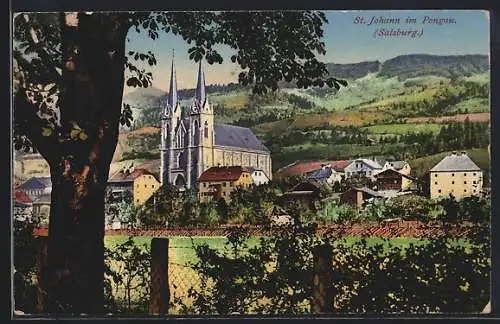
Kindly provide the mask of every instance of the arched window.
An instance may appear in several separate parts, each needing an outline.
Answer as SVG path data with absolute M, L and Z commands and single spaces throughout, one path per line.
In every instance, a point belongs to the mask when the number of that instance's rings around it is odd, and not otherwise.
M 195 120 L 193 124 L 193 145 L 198 146 L 200 141 L 200 132 L 199 125 L 197 120 Z
M 182 166 L 183 158 L 183 152 L 179 152 L 177 156 L 176 163 L 176 167 L 179 168 Z
M 208 123 L 209 122 L 205 121 L 204 126 L 204 137 L 207 138 L 208 138 Z

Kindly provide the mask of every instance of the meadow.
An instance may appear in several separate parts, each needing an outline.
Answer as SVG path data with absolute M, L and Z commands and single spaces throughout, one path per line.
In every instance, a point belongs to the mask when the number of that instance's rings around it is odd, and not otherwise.
M 403 124 L 383 124 L 366 127 L 365 128 L 369 133 L 374 134 L 390 134 L 399 135 L 411 133 L 431 133 L 436 134 L 441 130 L 442 124 L 432 123 L 428 123 L 424 124 L 420 123 L 405 123 Z

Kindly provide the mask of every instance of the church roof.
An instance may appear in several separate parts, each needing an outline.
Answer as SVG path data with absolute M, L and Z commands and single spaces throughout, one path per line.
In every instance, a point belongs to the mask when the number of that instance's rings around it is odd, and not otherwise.
M 231 125 L 221 124 L 217 124 L 214 126 L 215 136 L 215 145 L 233 147 L 254 150 L 258 151 L 269 152 L 269 151 L 260 141 L 253 133 L 249 128 L 242 127 Z

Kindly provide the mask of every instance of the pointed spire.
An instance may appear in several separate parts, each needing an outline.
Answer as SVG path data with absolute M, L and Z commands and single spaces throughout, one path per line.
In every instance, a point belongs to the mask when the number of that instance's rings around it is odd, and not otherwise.
M 196 96 L 195 98 L 196 102 L 200 109 L 205 105 L 206 98 L 205 87 L 205 82 L 204 73 L 202 67 L 202 60 L 200 60 L 199 65 L 198 82 L 197 80 Z
M 168 97 L 168 106 L 169 104 L 172 109 L 174 109 L 177 104 L 178 99 L 177 88 L 176 73 L 174 63 L 174 51 L 173 49 L 172 59 L 171 76 L 169 92 Z

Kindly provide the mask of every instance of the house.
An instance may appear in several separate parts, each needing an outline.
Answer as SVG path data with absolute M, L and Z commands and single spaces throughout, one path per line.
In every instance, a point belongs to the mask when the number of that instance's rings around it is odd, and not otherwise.
M 223 198 L 229 203 L 231 199 L 230 195 L 232 191 L 239 187 L 248 188 L 254 183 L 249 169 L 241 166 L 223 166 L 221 167 L 212 167 L 202 173 L 202 174 L 198 180 L 198 197 L 201 202 L 207 202 L 214 199 Z
M 380 172 L 375 175 L 375 183 L 377 190 L 390 191 L 388 190 L 400 191 L 404 191 L 410 189 L 413 185 L 417 183 L 417 179 L 391 168 L 389 168 Z
M 318 161 L 297 161 L 277 171 L 275 175 L 276 178 L 281 180 L 289 177 L 300 176 L 307 176 L 308 174 L 320 169 L 327 165 L 329 165 L 338 173 L 342 175 L 344 174 L 344 169 L 353 161 L 347 160 L 320 160 Z
M 264 170 L 256 168 L 248 168 L 252 178 L 254 185 L 258 185 L 267 184 L 270 180 L 269 178 L 264 171 Z
M 111 176 L 108 181 L 108 188 L 111 189 L 113 196 L 125 195 L 125 191 L 132 193 L 133 201 L 134 205 L 138 205 L 142 204 L 150 198 L 160 187 L 160 183 L 154 175 L 144 169 L 138 168 L 132 168 L 128 169 L 122 169 Z
M 307 178 L 310 180 L 320 183 L 325 183 L 329 185 L 332 185 L 337 182 L 340 183 L 343 179 L 344 177 L 343 172 L 339 172 L 334 169 L 331 164 L 327 164 L 322 166 L 321 169 L 316 170 L 308 174 Z
M 33 211 L 33 201 L 26 193 L 22 191 L 16 190 L 14 194 L 13 215 L 14 219 L 22 221 L 29 219 L 32 215 Z
M 389 170 L 387 169 L 392 169 L 397 171 L 402 174 L 406 175 L 410 175 L 411 171 L 411 168 L 409 164 L 405 161 L 388 161 L 386 162 L 385 162 L 382 168 L 382 171 Z
M 305 209 L 315 209 L 319 208 L 320 204 L 320 200 L 321 184 L 317 182 L 308 180 L 310 181 L 305 181 L 298 184 L 290 191 L 283 193 L 280 198 L 280 202 L 284 205 L 295 202 L 299 202 L 301 206 Z
M 347 204 L 357 208 L 362 208 L 367 200 L 374 198 L 387 198 L 387 196 L 382 193 L 373 190 L 366 187 L 361 187 L 357 188 L 352 188 L 348 190 L 340 195 L 340 202 L 343 204 Z
M 374 179 L 374 175 L 378 172 L 382 170 L 382 166 L 377 162 L 370 159 L 360 158 L 353 161 L 346 167 L 344 171 L 347 178 L 352 177 L 358 175 L 365 176 L 369 178 Z
M 457 198 L 480 195 L 482 190 L 483 182 L 483 172 L 469 156 L 464 152 L 458 154 L 454 151 L 452 154 L 445 157 L 432 168 L 429 170 L 429 186 L 430 198 L 440 198 L 449 196 L 450 194 Z
M 49 219 L 51 204 L 51 195 L 49 194 L 44 194 L 39 197 L 35 200 L 33 201 L 32 205 L 33 217 L 40 219 L 41 224 L 47 224 Z
M 43 195 L 51 194 L 52 187 L 51 178 L 49 177 L 33 177 L 28 180 L 19 186 L 19 190 L 24 192 L 33 200 L 35 200 Z

